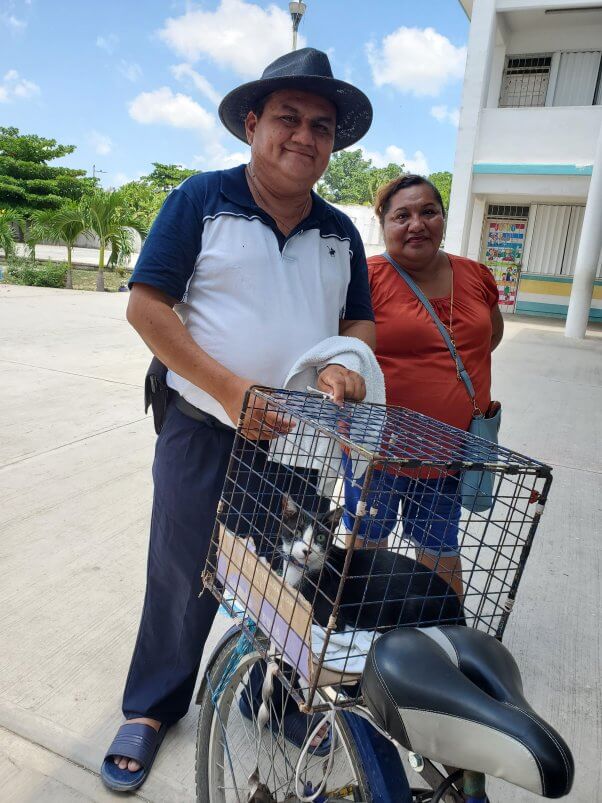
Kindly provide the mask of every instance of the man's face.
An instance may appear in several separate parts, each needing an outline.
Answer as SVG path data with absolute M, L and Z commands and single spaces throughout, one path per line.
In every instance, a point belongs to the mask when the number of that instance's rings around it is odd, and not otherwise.
M 290 90 L 279 90 L 268 97 L 265 103 L 264 110 L 259 119 L 252 111 L 247 115 L 246 124 L 247 138 L 251 145 L 254 165 L 267 177 L 310 189 L 326 170 L 333 148 L 336 120 L 336 108 L 331 102 L 317 95 L 302 91 Z

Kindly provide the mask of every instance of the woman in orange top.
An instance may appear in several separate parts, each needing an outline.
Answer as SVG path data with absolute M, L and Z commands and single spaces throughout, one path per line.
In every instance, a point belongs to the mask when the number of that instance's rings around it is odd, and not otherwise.
M 449 332 L 473 383 L 478 407 L 485 412 L 490 404 L 491 354 L 503 337 L 503 320 L 499 309 L 497 284 L 486 267 L 469 259 L 448 254 L 440 249 L 443 234 L 445 212 L 440 194 L 434 185 L 420 175 L 402 175 L 379 189 L 374 207 L 381 223 L 388 253 L 413 279 L 430 301 L 436 313 Z M 392 266 L 382 255 L 368 258 L 371 293 L 376 325 L 376 355 L 385 377 L 388 404 L 403 406 L 468 431 L 473 412 L 473 406 L 446 344 L 429 313 Z M 365 519 L 358 535 L 369 540 L 386 539 L 397 524 L 399 505 L 403 503 L 404 532 L 417 546 L 420 560 L 443 574 L 451 573 L 451 583 L 459 589 L 458 526 L 460 511 L 457 476 L 448 476 L 436 479 L 414 479 L 399 475 L 376 473 L 367 506 L 378 513 Z M 347 526 L 351 526 L 361 490 L 358 484 L 346 483 Z

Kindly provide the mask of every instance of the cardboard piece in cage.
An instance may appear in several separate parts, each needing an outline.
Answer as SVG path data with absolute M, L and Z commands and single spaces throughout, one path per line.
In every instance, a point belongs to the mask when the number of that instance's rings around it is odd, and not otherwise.
M 354 673 L 334 671 L 321 665 L 319 656 L 312 652 L 312 609 L 310 603 L 296 590 L 271 569 L 268 563 L 257 556 L 252 538 L 244 538 L 234 535 L 220 524 L 219 547 L 216 570 L 213 580 L 223 586 L 224 597 L 233 597 L 239 607 L 256 622 L 263 634 L 269 637 L 275 650 L 283 655 L 285 661 L 296 670 L 311 685 L 317 680 L 317 687 L 334 685 L 356 681 L 360 675 Z M 328 635 L 325 631 L 326 647 L 328 642 Z

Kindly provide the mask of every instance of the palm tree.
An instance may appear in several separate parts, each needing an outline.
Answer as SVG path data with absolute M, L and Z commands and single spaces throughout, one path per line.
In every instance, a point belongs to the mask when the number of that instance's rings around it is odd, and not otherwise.
M 113 190 L 108 191 L 98 190 L 83 201 L 84 217 L 87 229 L 94 233 L 99 239 L 99 258 L 97 280 L 97 291 L 104 291 L 104 279 L 105 255 L 107 248 L 111 247 L 112 262 L 118 262 L 120 258 L 128 257 L 133 251 L 133 238 L 130 229 L 137 231 L 142 237 L 146 235 L 146 228 L 141 221 L 130 213 L 127 208 L 124 200 L 119 191 Z
M 14 256 L 15 252 L 15 245 L 13 225 L 15 221 L 15 217 L 11 211 L 3 208 L 0 212 L 0 248 L 4 249 L 5 259 Z
M 66 287 L 71 290 L 73 286 L 72 273 L 72 251 L 78 237 L 86 230 L 87 226 L 83 209 L 77 204 L 73 202 L 68 202 L 62 208 L 36 211 L 32 215 L 32 221 L 31 236 L 34 241 L 48 240 L 54 243 L 63 244 L 67 247 L 67 264 Z

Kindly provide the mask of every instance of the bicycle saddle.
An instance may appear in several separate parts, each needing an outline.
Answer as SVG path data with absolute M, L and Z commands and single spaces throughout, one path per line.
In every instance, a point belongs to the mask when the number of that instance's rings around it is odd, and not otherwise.
M 557 798 L 567 795 L 571 788 L 574 772 L 573 758 L 565 742 L 529 705 L 524 697 L 519 669 L 509 651 L 495 638 L 474 629 L 453 625 L 420 629 L 402 628 L 385 634 L 373 644 L 367 658 L 362 680 L 362 691 L 366 705 L 379 725 L 405 748 L 446 765 L 479 772 L 503 779 L 544 797 Z

